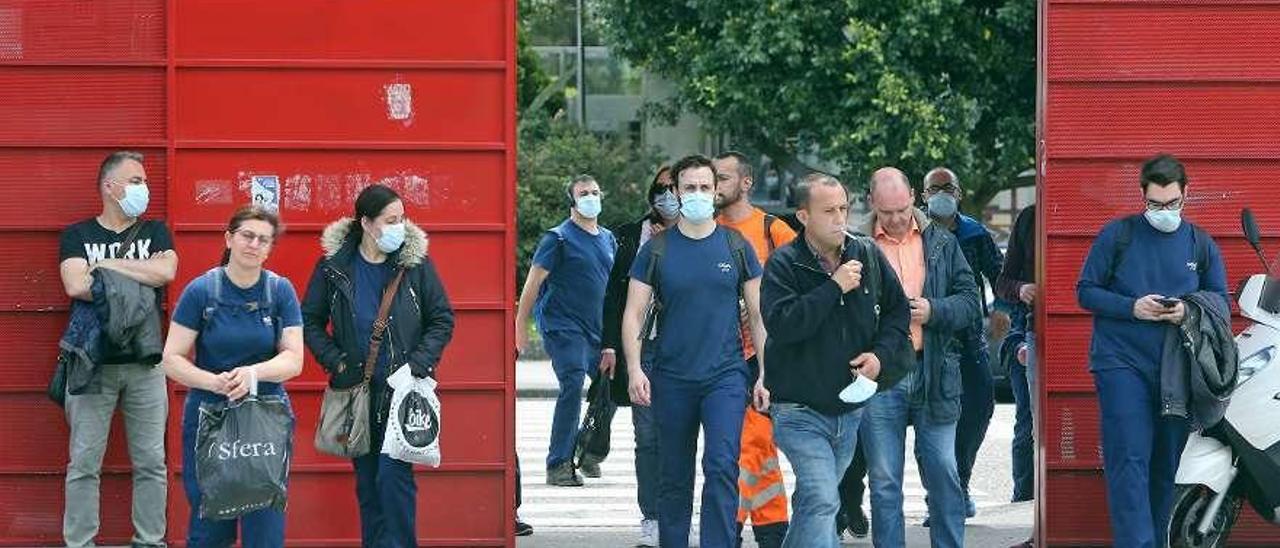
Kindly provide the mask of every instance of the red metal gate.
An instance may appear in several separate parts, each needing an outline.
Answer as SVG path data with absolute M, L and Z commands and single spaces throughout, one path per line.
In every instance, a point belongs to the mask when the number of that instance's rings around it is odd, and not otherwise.
M 1076 305 L 1075 283 L 1092 240 L 1106 220 L 1139 210 L 1141 195 L 1136 180 L 1141 161 L 1159 151 L 1174 153 L 1186 162 L 1190 180 L 1187 216 L 1213 234 L 1226 257 L 1229 289 L 1260 266 L 1239 232 L 1239 210 L 1250 205 L 1258 215 L 1269 250 L 1280 250 L 1280 190 L 1275 179 L 1280 157 L 1280 67 L 1276 53 L 1280 47 L 1280 5 L 1245 1 L 1144 1 L 1040 0 L 1040 179 L 1042 276 L 1046 306 L 1040 307 L 1042 381 L 1038 434 L 1040 532 L 1049 544 L 1063 546 L 1106 544 L 1110 537 L 1102 477 L 1097 403 L 1086 362 L 1091 330 L 1090 317 Z M 1280 545 L 1280 529 L 1264 525 L 1248 507 L 1231 539 L 1238 544 Z
M 267 266 L 291 279 L 301 295 L 319 252 L 318 235 L 325 224 L 351 212 L 355 194 L 371 183 L 389 184 L 404 196 L 409 216 L 432 235 L 431 251 L 457 312 L 457 330 L 439 371 L 444 412 L 443 467 L 419 471 L 419 538 L 431 546 L 510 546 L 514 479 L 514 371 L 509 365 L 515 234 L 515 0 L 480 0 L 466 3 L 404 0 L 258 1 L 234 0 L 0 0 L 0 177 L 8 197 L 0 205 L 0 310 L 0 475 L 0 546 L 60 543 L 67 436 L 65 421 L 43 395 L 67 311 L 56 260 L 58 233 L 66 224 L 95 215 L 100 207 L 94 185 L 97 165 L 110 149 L 142 150 L 152 187 L 151 215 L 164 217 L 174 232 L 181 266 L 168 298 L 172 303 L 186 282 L 213 264 L 221 253 L 221 232 L 233 208 L 248 201 L 254 176 L 275 176 L 279 186 L 279 208 L 288 231 Z M 359 528 L 350 463 L 316 454 L 310 447 L 324 378 L 309 356 L 303 375 L 288 384 L 299 419 L 286 528 L 290 546 L 359 545 Z M 101 543 L 122 544 L 129 540 L 129 464 L 117 419 L 103 470 Z M 180 483 L 179 419 L 183 390 L 171 393 L 168 450 L 170 457 L 169 538 L 179 544 L 185 537 L 187 507 Z

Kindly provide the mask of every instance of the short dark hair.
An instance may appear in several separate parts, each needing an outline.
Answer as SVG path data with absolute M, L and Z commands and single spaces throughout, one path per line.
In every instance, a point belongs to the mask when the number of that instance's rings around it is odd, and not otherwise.
M 700 154 L 692 154 L 684 157 L 677 161 L 672 168 L 672 178 L 678 186 L 680 175 L 685 171 L 693 169 L 705 167 L 711 170 L 714 176 L 717 173 L 711 160 L 705 156 Z
M 135 151 L 121 150 L 110 153 L 101 163 L 98 173 L 97 185 L 100 186 L 105 181 L 109 174 L 126 161 L 134 161 L 142 165 L 144 159 L 144 155 Z
M 738 169 L 738 176 L 745 178 L 750 178 L 754 179 L 754 171 L 749 159 L 745 154 L 735 150 L 729 150 L 721 153 L 715 156 L 714 160 L 722 160 L 732 158 L 737 161 Z
M 1177 182 L 1180 190 L 1184 190 L 1188 182 L 1184 165 L 1176 158 L 1170 154 L 1162 153 L 1149 159 L 1142 165 L 1140 177 L 1140 185 L 1145 194 L 1149 185 L 1154 184 L 1162 187 Z
M 358 240 L 363 237 L 363 227 L 361 223 L 363 218 L 375 219 L 382 214 L 386 207 L 392 203 L 401 199 L 397 192 L 388 186 L 380 184 L 373 184 L 362 190 L 355 201 L 353 220 L 349 229 L 347 237 Z
M 227 232 L 234 233 L 247 221 L 255 220 L 266 222 L 272 226 L 273 231 L 272 238 L 277 239 L 283 232 L 283 228 L 277 214 L 259 206 L 251 205 L 245 205 L 236 210 L 228 222 Z M 230 248 L 224 250 L 220 265 L 226 266 L 229 262 L 230 256 Z
M 845 191 L 846 198 L 849 198 L 849 191 L 837 178 L 829 174 L 821 172 L 812 172 L 804 177 L 794 188 L 794 196 L 797 209 L 807 209 L 810 200 L 813 187 L 817 186 L 838 187 Z
M 593 176 L 586 174 L 580 174 L 571 178 L 565 185 L 565 193 L 572 203 L 576 198 L 573 192 L 575 187 L 579 184 L 593 182 L 599 184 L 597 180 Z

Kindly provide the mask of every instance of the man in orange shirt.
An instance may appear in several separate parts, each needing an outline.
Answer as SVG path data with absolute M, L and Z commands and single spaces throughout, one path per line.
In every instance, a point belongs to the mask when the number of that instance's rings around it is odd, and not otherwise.
M 738 517 L 740 545 L 742 528 L 749 516 L 757 544 L 762 548 L 780 547 L 789 525 L 786 493 L 769 417 L 751 407 L 750 402 L 744 401 L 747 410 L 744 420 L 739 461 L 739 480 L 740 502 Z M 797 235 L 785 222 L 750 204 L 750 197 L 754 183 L 752 167 L 747 157 L 740 152 L 728 151 L 717 156 L 713 161 L 717 175 L 715 203 L 718 224 L 739 231 L 751 245 L 761 265 L 765 264 L 772 251 L 792 241 Z M 753 373 L 758 370 L 750 334 L 744 321 L 742 332 L 744 354 Z
M 873 397 L 865 410 L 858 441 L 864 448 L 870 484 L 873 545 L 878 548 L 905 546 L 905 525 L 903 515 L 903 475 L 906 430 L 909 424 L 915 432 L 915 452 L 929 507 L 931 544 L 936 548 L 958 548 L 964 545 L 965 498 L 959 478 L 955 450 L 956 426 L 960 413 L 961 380 L 955 336 L 979 318 L 981 310 L 975 278 L 954 234 L 914 208 L 915 195 L 905 175 L 895 168 L 881 168 L 872 175 L 869 191 L 873 213 L 862 231 L 872 236 L 898 276 L 911 308 L 910 338 L 917 355 L 918 367 L 897 385 Z

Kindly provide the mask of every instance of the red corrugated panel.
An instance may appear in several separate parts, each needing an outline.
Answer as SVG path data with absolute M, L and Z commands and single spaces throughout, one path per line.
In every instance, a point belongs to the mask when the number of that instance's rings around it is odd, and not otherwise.
M 1273 54 L 1280 35 L 1274 23 L 1279 7 L 1270 3 L 1228 1 L 1134 1 L 1048 0 L 1041 2 L 1043 63 L 1039 77 L 1044 103 L 1039 122 L 1043 137 L 1041 183 L 1044 291 L 1041 329 L 1042 399 L 1039 443 L 1047 468 L 1041 476 L 1041 531 L 1050 546 L 1109 544 L 1110 538 L 1099 452 L 1097 404 L 1086 365 L 1092 320 L 1076 306 L 1075 286 L 1084 257 L 1103 222 L 1142 210 L 1137 174 L 1141 162 L 1158 151 L 1171 152 L 1186 160 L 1191 182 L 1188 217 L 1210 231 L 1220 245 L 1227 264 L 1229 289 L 1260 266 L 1239 235 L 1239 209 L 1252 206 L 1262 223 L 1269 249 L 1280 252 L 1280 210 L 1270 206 L 1278 195 L 1273 176 L 1280 119 L 1272 105 L 1280 95 L 1280 63 Z M 1246 515 L 1232 536 L 1233 544 L 1278 545 L 1280 535 L 1275 527 L 1260 528 L 1254 516 Z
M 20 148 L 0 148 L 0 181 L 5 181 L 9 198 L 0 202 L 0 229 L 45 230 L 60 231 L 68 225 L 98 215 L 102 206 L 96 184 L 99 165 L 105 156 L 114 150 L 105 148 L 38 149 Z M 162 149 L 137 149 L 145 156 L 144 165 L 151 183 L 149 212 L 162 215 L 167 204 L 167 180 L 166 159 Z M 40 211 L 41 215 L 31 215 L 32 211 Z
M 0 470 L 10 472 L 54 475 L 61 479 L 69 458 L 68 449 L 68 426 L 63 409 L 56 406 L 41 393 L 0 393 L 0 435 L 11 440 L 23 440 L 22 443 L 13 443 L 6 447 Z M 124 436 L 114 436 L 109 441 L 103 468 L 110 473 L 127 473 L 131 468 Z M 112 432 L 123 432 L 124 425 L 118 413 L 111 424 Z M 46 376 L 52 369 L 51 364 L 40 368 Z
M 16 67 L 0 65 L 0 121 L 0 144 L 83 144 L 102 147 L 104 143 L 157 143 L 165 138 L 164 102 L 165 98 L 164 68 L 75 67 Z
M 0 488 L 4 489 L 0 501 L 0 545 L 21 547 L 42 546 L 62 546 L 62 525 L 64 496 L 62 475 L 37 475 L 25 474 L 0 474 Z M 101 493 L 100 502 L 101 528 L 97 540 L 101 545 L 118 546 L 128 544 L 132 534 L 130 488 L 131 480 L 128 474 L 104 474 L 101 479 Z
M 165 54 L 165 35 L 164 0 L 97 0 L 90 2 L 75 0 L 0 0 L 0 62 L 56 62 L 77 61 L 144 62 L 163 63 Z
M 371 2 L 359 0 L 328 1 L 320 11 L 311 0 L 278 0 L 266 3 L 252 0 L 183 3 L 176 14 L 179 30 L 176 51 L 179 59 L 310 59 L 501 62 L 506 58 L 506 35 L 502 23 L 508 2 L 504 0 L 489 0 L 466 2 Z
M 57 342 L 66 323 L 67 314 L 61 312 L 38 313 L 0 311 L 0 387 L 39 387 L 45 385 L 58 355 Z
M 1143 202 L 1138 180 L 1141 163 L 1147 158 L 1143 156 L 1120 160 L 1057 161 L 1045 176 L 1044 203 L 1061 205 L 1046 210 L 1046 221 L 1055 234 L 1094 235 L 1104 223 L 1118 216 L 1140 213 Z M 1280 207 L 1272 207 L 1280 196 L 1280 187 L 1274 175 L 1280 171 L 1280 160 L 1208 160 L 1190 159 L 1185 162 L 1191 181 L 1186 215 L 1208 231 L 1224 236 L 1238 236 L 1240 232 L 1239 212 L 1242 207 L 1252 207 L 1264 234 L 1280 236 Z
M 1193 157 L 1236 158 L 1270 158 L 1280 156 L 1280 140 L 1273 139 L 1280 127 L 1280 109 L 1273 108 L 1280 99 L 1280 85 L 1268 83 L 1190 83 L 1168 84 L 1138 83 L 1056 83 L 1048 90 L 1047 143 L 1050 158 L 1078 158 L 1145 157 L 1162 150 Z
M 505 119 L 501 108 L 504 90 L 503 72 L 447 70 L 321 70 L 188 69 L 179 72 L 177 82 L 177 136 L 181 143 L 190 140 L 257 140 L 301 142 L 338 141 L 331 149 L 360 148 L 363 142 L 423 143 L 430 142 L 489 144 L 502 143 Z
M 250 181 L 254 175 L 276 175 L 283 187 L 282 214 L 287 223 L 326 224 L 342 216 L 352 216 L 354 201 L 360 190 L 373 183 L 385 184 L 397 190 L 414 210 L 412 220 L 418 223 L 489 223 L 499 227 L 504 221 L 501 208 L 503 193 L 500 183 L 505 175 L 502 151 L 454 152 L 391 151 L 243 151 L 194 150 L 183 152 L 175 169 L 174 194 L 183 198 L 174 200 L 173 215 L 184 223 L 224 223 L 238 205 L 248 202 Z
M 1280 58 L 1274 54 L 1280 44 L 1280 28 L 1274 23 L 1280 16 L 1280 6 L 1258 4 L 1233 6 L 1227 9 L 1204 2 L 1119 2 L 1111 3 L 1096 2 L 1060 7 L 1054 11 L 1049 42 L 1049 79 L 1129 80 L 1231 79 L 1249 81 L 1280 79 Z

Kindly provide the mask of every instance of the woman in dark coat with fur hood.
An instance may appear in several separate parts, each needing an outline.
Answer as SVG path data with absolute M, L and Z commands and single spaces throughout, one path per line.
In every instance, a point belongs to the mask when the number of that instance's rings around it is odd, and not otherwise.
M 363 547 L 416 547 L 416 488 L 411 465 L 380 453 L 392 392 L 384 379 L 401 367 L 409 367 L 415 378 L 435 377 L 440 358 L 453 333 L 455 315 L 428 252 L 428 235 L 405 218 L 405 207 L 395 191 L 383 185 L 373 185 L 363 190 L 355 202 L 355 216 L 335 221 L 324 230 L 321 240 L 324 256 L 317 262 L 302 305 L 305 345 L 328 374 L 330 386 L 344 389 L 362 381 L 375 319 L 386 289 L 401 269 L 404 275 L 395 292 L 371 382 L 370 418 L 372 437 L 370 453 L 353 459 L 361 518 Z

